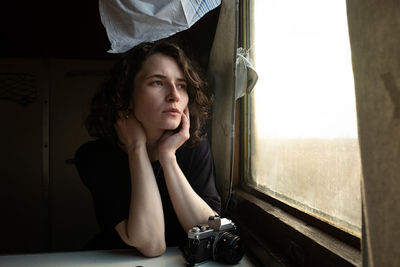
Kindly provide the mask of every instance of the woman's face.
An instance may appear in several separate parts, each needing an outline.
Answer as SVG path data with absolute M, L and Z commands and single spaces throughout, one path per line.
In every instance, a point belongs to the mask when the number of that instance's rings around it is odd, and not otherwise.
M 154 131 L 158 132 L 166 130 L 172 130 L 177 128 L 181 121 L 182 114 L 188 103 L 187 83 L 184 75 L 174 58 L 160 53 L 153 54 L 143 63 L 142 67 L 135 77 L 134 82 L 133 96 L 132 103 L 135 116 L 140 121 L 147 132 Z

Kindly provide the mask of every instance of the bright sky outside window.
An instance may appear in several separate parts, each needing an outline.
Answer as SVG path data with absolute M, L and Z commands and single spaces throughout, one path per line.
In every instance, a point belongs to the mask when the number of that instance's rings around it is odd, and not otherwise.
M 345 0 L 256 0 L 251 15 L 254 22 L 251 51 L 259 79 L 250 99 L 251 113 L 251 178 L 249 183 L 262 191 L 351 233 L 359 237 L 361 226 L 361 210 L 360 189 L 361 167 L 358 142 L 355 97 L 347 23 Z

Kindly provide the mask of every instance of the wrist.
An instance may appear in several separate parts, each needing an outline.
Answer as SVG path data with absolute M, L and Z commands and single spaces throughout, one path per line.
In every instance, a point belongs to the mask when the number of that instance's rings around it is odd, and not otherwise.
M 137 145 L 131 145 L 128 147 L 126 147 L 126 151 L 128 154 L 129 155 L 141 154 L 142 153 L 147 152 L 146 147 L 145 145 L 135 144 Z
M 176 158 L 175 153 L 162 153 L 161 155 L 160 153 L 158 159 L 161 165 L 163 166 L 171 162 L 175 162 L 176 160 Z

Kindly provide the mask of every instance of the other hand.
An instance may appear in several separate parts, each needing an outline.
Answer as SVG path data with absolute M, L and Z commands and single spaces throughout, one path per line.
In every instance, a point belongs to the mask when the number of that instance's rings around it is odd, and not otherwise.
M 127 152 L 138 148 L 143 146 L 144 148 L 146 145 L 146 135 L 144 129 L 142 125 L 136 118 L 132 110 L 131 109 L 119 112 L 118 117 L 119 117 L 117 121 L 114 125 L 117 134 L 120 142 L 123 144 L 122 148 Z

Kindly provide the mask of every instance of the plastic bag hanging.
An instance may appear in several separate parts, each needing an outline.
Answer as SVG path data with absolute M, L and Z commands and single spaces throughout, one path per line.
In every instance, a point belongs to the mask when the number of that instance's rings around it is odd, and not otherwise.
M 247 58 L 247 51 L 242 48 L 238 48 L 236 56 L 236 62 L 235 95 L 235 100 L 236 100 L 244 96 L 245 93 L 249 94 L 253 89 L 258 79 L 258 74 L 253 66 Z
M 120 0 L 99 0 L 99 8 L 101 20 L 106 30 L 108 38 L 111 44 L 111 49 L 107 52 L 112 53 L 122 53 L 143 42 L 149 42 L 162 39 L 189 28 L 203 16 L 208 12 L 220 5 L 221 0 Z

